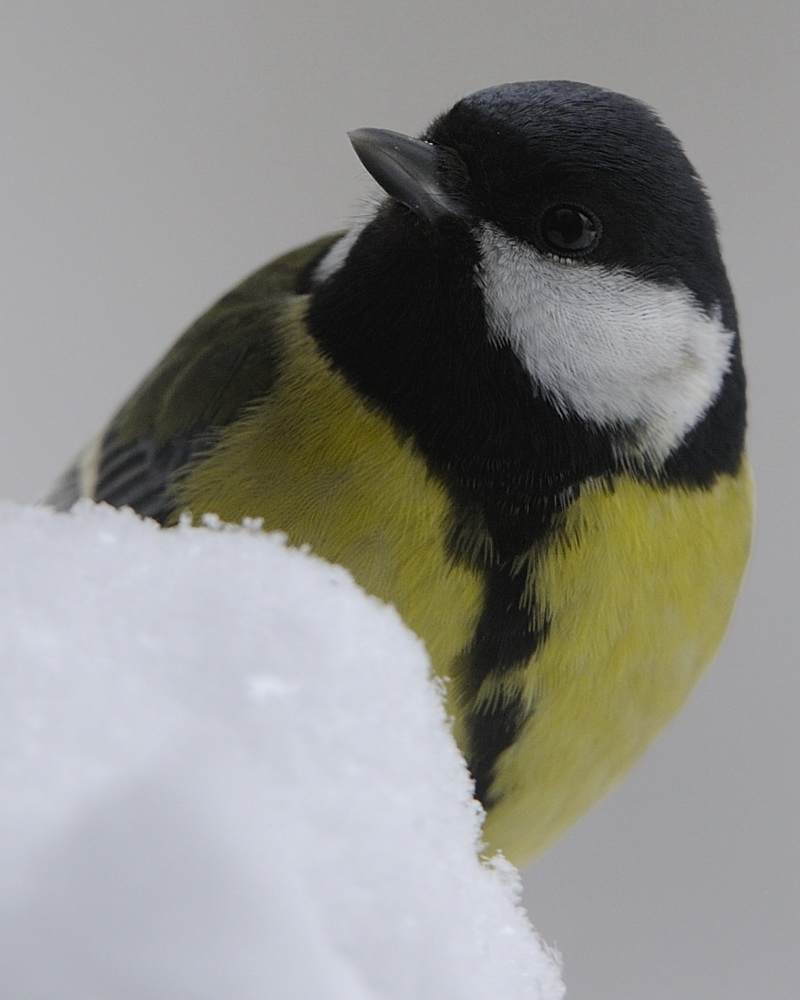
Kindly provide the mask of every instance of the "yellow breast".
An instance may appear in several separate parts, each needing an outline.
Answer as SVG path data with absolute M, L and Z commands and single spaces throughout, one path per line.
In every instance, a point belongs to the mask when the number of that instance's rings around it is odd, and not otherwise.
M 737 477 L 722 476 L 710 490 L 656 489 L 624 476 L 612 488 L 586 488 L 567 513 L 567 528 L 529 568 L 540 600 L 552 616 L 550 632 L 531 669 L 513 680 L 532 710 L 520 738 L 502 757 L 498 780 L 499 800 L 486 825 L 487 840 L 499 844 L 515 860 L 528 859 L 543 850 L 623 775 L 682 704 L 721 641 L 733 607 L 749 551 L 752 499 L 749 467 L 745 464 Z
M 485 828 L 488 841 L 519 863 L 541 851 L 619 779 L 679 707 L 720 642 L 732 608 L 748 551 L 751 495 L 749 472 L 745 467 L 737 478 L 721 477 L 712 490 L 657 489 L 623 476 L 610 489 L 598 483 L 585 488 L 566 514 L 562 531 L 520 567 L 536 590 L 536 609 L 550 618 L 547 638 L 526 668 L 486 682 L 477 694 L 477 702 L 507 698 L 522 702 L 530 714 L 515 743 L 500 756 L 492 792 L 496 801 Z M 263 516 L 265 530 L 284 530 L 294 544 L 308 543 L 321 556 L 346 566 L 366 590 L 395 605 L 410 627 L 426 641 L 435 672 L 448 678 L 448 708 L 456 717 L 455 736 L 464 749 L 469 741 L 456 661 L 473 635 L 485 588 L 479 574 L 452 561 L 445 548 L 452 500 L 409 441 L 401 439 L 385 418 L 358 398 L 321 356 L 304 332 L 302 303 L 298 305 L 286 326 L 286 352 L 277 384 L 245 419 L 227 428 L 210 457 L 196 467 L 179 486 L 179 501 L 197 514 L 210 511 L 233 523 L 245 516 Z

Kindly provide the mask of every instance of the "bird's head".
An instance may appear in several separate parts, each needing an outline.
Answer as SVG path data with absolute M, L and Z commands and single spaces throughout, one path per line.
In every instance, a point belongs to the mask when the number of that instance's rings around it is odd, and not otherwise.
M 718 247 L 715 222 L 704 188 L 677 140 L 650 108 L 636 100 L 585 84 L 561 81 L 517 83 L 489 88 L 466 97 L 435 121 L 419 139 L 376 128 L 351 132 L 352 146 L 389 197 L 371 218 L 335 245 L 317 269 L 320 285 L 352 266 L 381 280 L 379 253 L 390 259 L 395 282 L 405 283 L 409 317 L 436 312 L 445 298 L 452 317 L 465 305 L 480 313 L 480 336 L 492 350 L 512 353 L 531 397 L 543 403 L 562 421 L 582 427 L 595 440 L 604 442 L 619 466 L 659 469 L 681 450 L 712 408 L 732 367 L 743 404 L 743 383 L 739 364 L 735 308 Z M 463 340 L 449 339 L 450 372 L 457 371 L 458 351 L 469 353 L 475 326 L 462 318 Z

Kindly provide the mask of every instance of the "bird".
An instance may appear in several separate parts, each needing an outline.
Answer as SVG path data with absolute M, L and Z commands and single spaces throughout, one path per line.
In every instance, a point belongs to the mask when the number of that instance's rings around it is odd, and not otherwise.
M 460 99 L 417 137 L 377 127 L 349 132 L 351 146 L 379 189 L 350 227 L 287 253 L 246 278 L 190 327 L 56 483 L 46 502 L 63 511 L 83 497 L 136 511 L 167 526 L 211 512 L 228 523 L 251 518 L 348 570 L 364 589 L 392 605 L 427 647 L 434 674 L 444 679 L 446 709 L 484 811 L 484 848 L 522 866 L 539 855 L 624 775 L 683 704 L 726 632 L 749 554 L 753 504 L 752 476 L 746 454 L 746 386 L 737 316 L 709 197 L 677 138 L 645 102 L 599 87 L 572 81 L 530 81 L 491 86 Z

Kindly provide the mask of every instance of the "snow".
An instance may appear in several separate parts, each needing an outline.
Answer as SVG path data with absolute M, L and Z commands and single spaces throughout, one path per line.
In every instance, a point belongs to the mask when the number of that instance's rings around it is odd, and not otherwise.
M 319 1000 L 554 1000 L 563 996 L 557 961 L 537 937 L 519 903 L 518 873 L 502 859 L 479 861 L 480 821 L 465 766 L 451 739 L 422 645 L 402 624 L 394 610 L 360 592 L 347 573 L 250 526 L 162 529 L 130 513 L 86 504 L 67 514 L 2 502 L 0 522 L 0 995 L 22 1000 Z

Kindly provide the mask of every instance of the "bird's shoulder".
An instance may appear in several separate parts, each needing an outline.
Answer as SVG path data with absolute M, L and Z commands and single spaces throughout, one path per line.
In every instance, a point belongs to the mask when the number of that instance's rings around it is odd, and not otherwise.
M 251 404 L 268 394 L 279 369 L 284 331 L 282 322 L 288 303 L 308 291 L 309 277 L 315 264 L 341 234 L 330 234 L 281 256 L 259 269 L 222 297 L 184 332 L 175 344 L 117 412 L 99 438 L 84 451 L 56 485 L 47 500 L 59 509 L 67 509 L 83 495 L 118 507 L 127 506 L 163 522 L 175 514 L 172 486 L 176 474 L 196 455 L 211 446 L 219 430 L 234 421 Z

